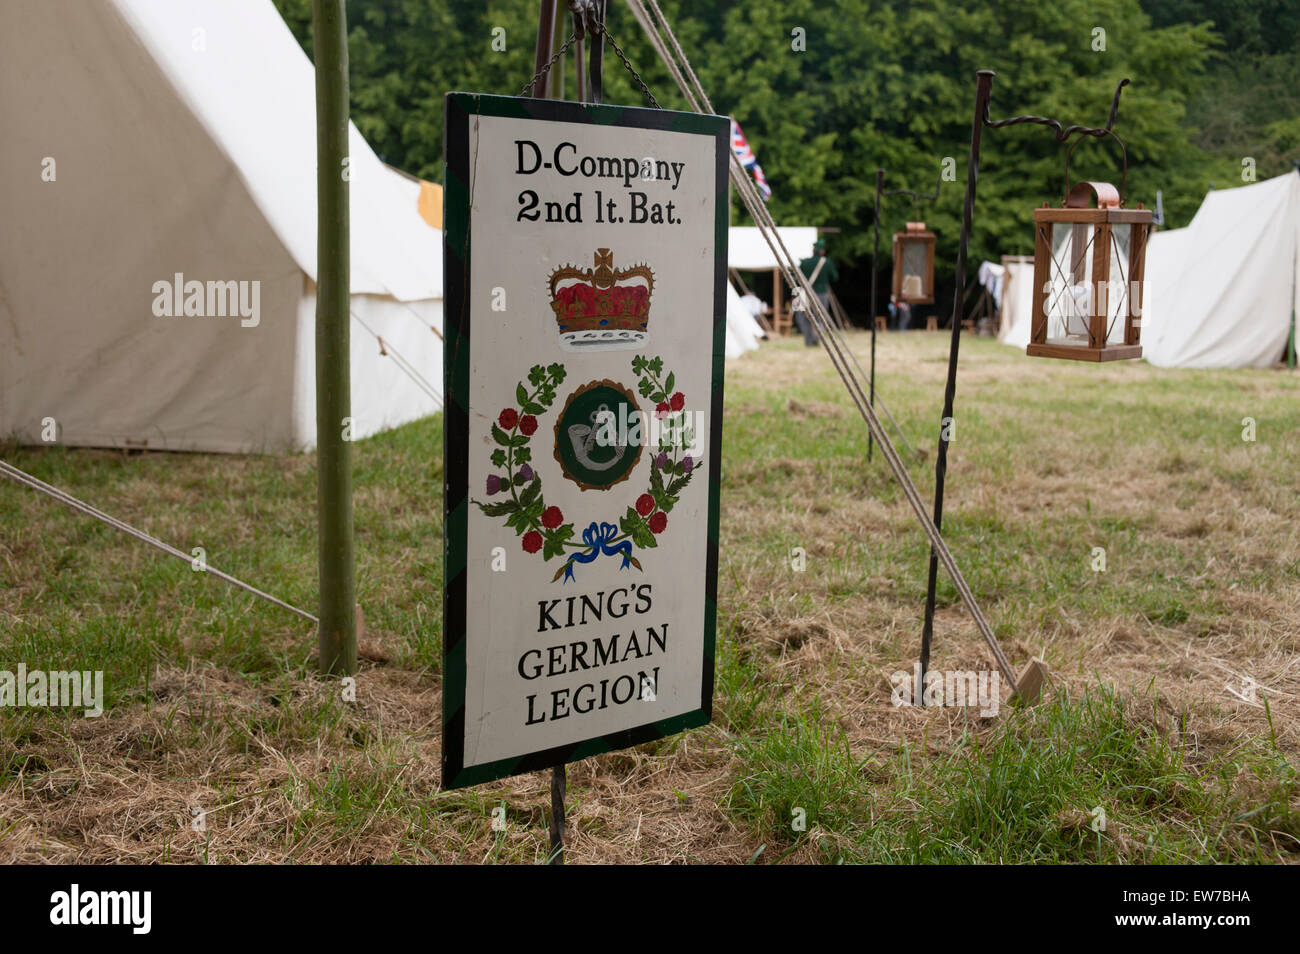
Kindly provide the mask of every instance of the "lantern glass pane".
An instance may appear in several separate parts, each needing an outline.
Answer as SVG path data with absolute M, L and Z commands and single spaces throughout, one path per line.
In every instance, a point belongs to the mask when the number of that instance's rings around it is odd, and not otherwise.
M 1052 228 L 1052 255 L 1046 301 L 1047 323 L 1047 344 L 1089 347 L 1089 325 L 1093 307 L 1094 280 L 1092 275 L 1094 227 L 1086 224 L 1056 222 Z
M 1130 254 L 1133 227 L 1129 224 L 1111 224 L 1111 240 L 1109 278 L 1103 299 L 1107 316 L 1107 345 L 1125 343 L 1127 316 L 1131 291 Z
M 911 241 L 904 239 L 902 245 L 902 276 L 901 290 L 903 298 L 920 298 L 925 296 L 927 292 L 925 277 L 927 256 L 926 243 L 922 241 Z

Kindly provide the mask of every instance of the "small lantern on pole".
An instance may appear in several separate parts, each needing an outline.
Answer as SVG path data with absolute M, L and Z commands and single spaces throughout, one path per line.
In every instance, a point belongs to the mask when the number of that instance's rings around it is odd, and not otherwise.
M 1140 205 L 1134 210 L 1125 209 L 1120 190 L 1106 182 L 1079 182 L 1069 189 L 1063 207 L 1035 209 L 1034 307 L 1027 355 L 1100 362 L 1141 357 L 1140 330 L 1146 243 L 1154 215 Z
M 904 232 L 895 233 L 893 237 L 893 269 L 892 294 L 895 301 L 911 304 L 932 304 L 934 300 L 934 277 L 935 235 L 927 230 L 924 221 L 908 221 Z

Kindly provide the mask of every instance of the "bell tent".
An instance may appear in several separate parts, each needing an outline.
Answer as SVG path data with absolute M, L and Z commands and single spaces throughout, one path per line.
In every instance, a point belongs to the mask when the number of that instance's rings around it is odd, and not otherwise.
M 6 0 L 0 7 L 0 108 L 6 127 L 0 146 L 0 197 L 0 434 L 38 445 L 53 434 L 66 445 L 273 453 L 315 445 L 314 313 L 317 275 L 314 70 L 270 0 Z M 404 176 L 382 163 L 353 126 L 348 170 L 351 201 L 351 436 L 365 436 L 430 413 L 441 406 L 442 264 L 436 187 Z

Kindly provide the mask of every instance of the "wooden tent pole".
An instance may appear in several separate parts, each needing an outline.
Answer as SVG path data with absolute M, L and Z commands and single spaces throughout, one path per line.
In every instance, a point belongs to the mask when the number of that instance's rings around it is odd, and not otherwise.
M 319 668 L 323 674 L 353 674 L 357 667 L 352 478 L 350 443 L 350 270 L 348 165 L 349 93 L 345 0 L 313 0 L 313 33 L 315 62 L 317 123 L 318 279 L 316 307 L 316 397 L 319 573 Z
M 869 402 L 874 409 L 875 404 L 875 382 L 877 335 L 877 280 L 879 245 L 880 205 L 882 193 L 884 170 L 878 167 L 875 178 L 875 203 L 873 207 L 873 220 L 874 240 L 872 261 L 870 318 L 871 336 L 870 393 Z M 869 430 L 868 459 L 869 463 L 873 459 L 874 439 Z

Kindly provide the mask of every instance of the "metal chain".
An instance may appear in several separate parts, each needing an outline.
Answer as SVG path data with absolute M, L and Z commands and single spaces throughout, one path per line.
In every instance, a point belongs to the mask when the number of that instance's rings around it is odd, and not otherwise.
M 644 80 L 631 64 L 628 58 L 604 23 L 593 18 L 591 30 L 595 33 L 603 33 L 610 43 L 615 53 L 625 68 L 631 75 L 637 87 L 642 93 L 652 108 L 661 109 L 661 106 L 650 90 Z M 565 53 L 569 51 L 578 38 L 577 32 L 571 34 L 567 40 L 551 58 L 520 90 L 519 96 L 525 96 L 540 80 L 545 79 L 551 69 Z
M 577 39 L 576 32 L 571 34 L 567 40 L 545 65 L 521 88 L 518 96 L 525 96 L 539 81 L 547 76 L 550 70 L 573 45 Z
M 627 57 L 605 25 L 597 20 L 595 26 L 596 30 L 603 33 L 609 40 L 616 54 L 626 69 L 630 73 L 639 89 L 653 108 L 658 109 L 662 108 L 639 73 L 633 67 Z

